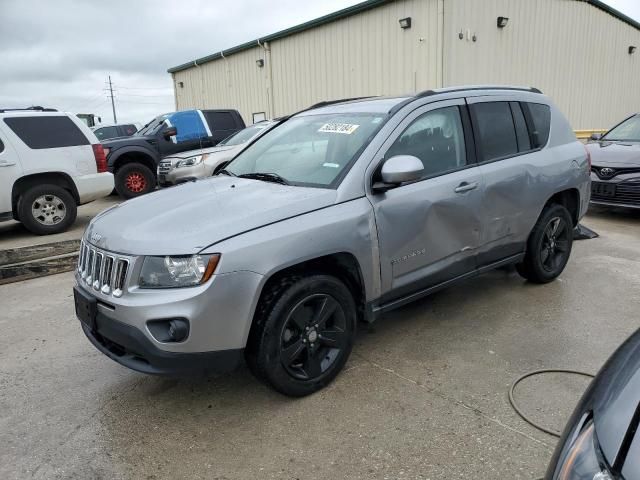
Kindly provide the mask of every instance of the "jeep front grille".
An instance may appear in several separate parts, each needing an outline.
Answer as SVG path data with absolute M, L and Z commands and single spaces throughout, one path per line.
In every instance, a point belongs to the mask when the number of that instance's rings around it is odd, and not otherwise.
M 112 295 L 116 297 L 122 296 L 126 281 L 127 274 L 129 267 L 129 260 L 127 259 L 96 248 L 82 240 L 81 243 L 77 269 L 81 278 L 89 287 L 106 295 Z

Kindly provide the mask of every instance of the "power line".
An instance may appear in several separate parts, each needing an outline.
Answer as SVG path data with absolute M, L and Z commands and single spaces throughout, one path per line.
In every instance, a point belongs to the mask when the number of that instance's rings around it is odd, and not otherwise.
M 173 88 L 171 86 L 165 87 L 130 87 L 120 86 L 118 85 L 113 87 L 128 90 L 168 90 Z
M 160 98 L 169 96 L 173 96 L 173 94 L 172 93 L 168 93 L 164 95 L 149 95 L 129 94 L 121 93 L 115 92 L 118 93 L 118 96 L 130 96 L 134 97 L 153 98 Z

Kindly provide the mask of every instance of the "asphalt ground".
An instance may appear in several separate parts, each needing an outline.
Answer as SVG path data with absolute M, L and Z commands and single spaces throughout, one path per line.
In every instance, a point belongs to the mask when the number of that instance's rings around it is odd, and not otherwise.
M 640 213 L 594 209 L 583 223 L 600 234 L 600 238 L 575 242 L 570 263 L 558 281 L 542 286 L 527 284 L 512 270 L 500 270 L 477 278 L 386 315 L 371 328 L 361 327 L 352 356 L 342 374 L 326 389 L 304 399 L 288 399 L 257 382 L 244 367 L 230 374 L 204 379 L 173 379 L 148 376 L 125 369 L 96 351 L 85 338 L 74 315 L 71 272 L 0 286 L 0 479 L 146 479 L 361 478 L 418 479 L 539 478 L 543 474 L 557 440 L 529 426 L 512 411 L 506 395 L 513 380 L 527 371 L 544 368 L 571 368 L 595 373 L 617 346 L 637 328 L 640 303 Z M 589 380 L 551 373 L 524 381 L 515 394 L 523 409 L 537 421 L 560 430 Z

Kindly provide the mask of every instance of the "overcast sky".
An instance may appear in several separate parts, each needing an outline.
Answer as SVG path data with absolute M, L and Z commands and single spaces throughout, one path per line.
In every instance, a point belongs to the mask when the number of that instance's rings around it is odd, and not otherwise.
M 100 115 L 105 123 L 112 122 L 111 106 L 105 90 L 107 77 L 111 75 L 115 89 L 117 121 L 146 122 L 156 115 L 174 109 L 171 79 L 167 68 L 234 46 L 357 3 L 360 0 L 324 0 L 320 2 L 297 0 L 235 0 L 231 1 L 211 0 L 54 0 L 0 0 L 0 107 L 39 105 L 80 113 L 94 113 Z M 640 21 L 640 0 L 606 0 L 609 5 Z

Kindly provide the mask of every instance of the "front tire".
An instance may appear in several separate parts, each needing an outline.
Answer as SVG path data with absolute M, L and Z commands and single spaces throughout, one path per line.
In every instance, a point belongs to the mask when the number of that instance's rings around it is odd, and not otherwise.
M 57 185 L 49 184 L 35 186 L 30 188 L 19 197 L 17 208 L 18 218 L 28 230 L 37 235 L 45 235 L 59 233 L 68 229 L 75 221 L 77 214 L 77 207 L 76 202 L 71 193 Z
M 569 259 L 572 247 L 573 237 L 573 222 L 570 214 L 564 206 L 558 204 L 554 204 L 545 208 L 533 229 L 528 240 L 524 261 L 516 266 L 518 273 L 526 279 L 532 282 L 541 284 L 550 282 L 559 276 L 564 269 Z
M 153 190 L 156 185 L 155 177 L 152 171 L 146 166 L 140 163 L 126 163 L 118 169 L 115 174 L 115 189 L 121 197 L 128 199 L 143 195 Z
M 343 368 L 352 349 L 356 330 L 356 305 L 351 293 L 344 283 L 332 276 L 319 274 L 306 277 L 287 277 L 268 288 L 261 300 L 247 347 L 247 361 L 254 375 L 283 394 L 296 397 L 308 395 L 328 385 Z

